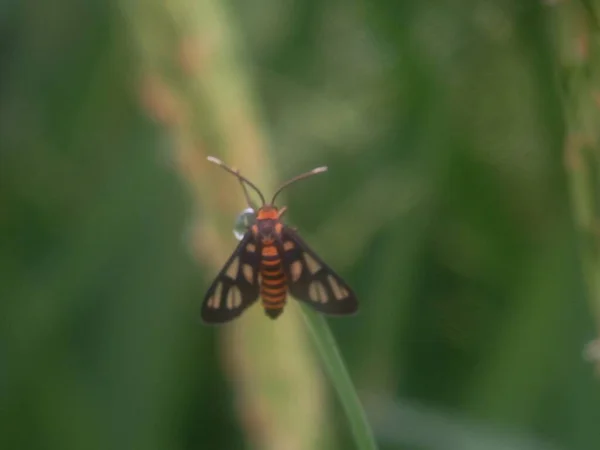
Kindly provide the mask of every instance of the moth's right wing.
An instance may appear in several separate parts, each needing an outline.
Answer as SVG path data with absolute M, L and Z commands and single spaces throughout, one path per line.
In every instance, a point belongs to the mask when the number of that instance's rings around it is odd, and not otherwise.
M 345 281 L 330 268 L 302 239 L 293 229 L 285 226 L 282 231 L 280 247 L 284 269 L 288 280 L 290 292 L 295 298 L 310 305 L 319 312 L 332 315 L 350 315 L 356 313 L 358 309 L 358 302 L 355 294 Z

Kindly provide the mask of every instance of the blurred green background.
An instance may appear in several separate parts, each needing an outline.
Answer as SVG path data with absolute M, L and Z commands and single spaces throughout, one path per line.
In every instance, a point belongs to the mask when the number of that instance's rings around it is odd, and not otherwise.
M 593 367 L 583 356 L 584 346 L 598 335 L 582 272 L 563 156 L 568 129 L 563 98 L 589 95 L 593 82 L 575 91 L 563 88 L 574 68 L 595 65 L 596 3 L 504 0 L 426 1 L 257 0 L 31 1 L 2 0 L 0 14 L 0 446 L 7 449 L 354 449 L 344 413 L 311 348 L 293 304 L 279 321 L 268 321 L 256 307 L 225 328 L 208 327 L 199 322 L 199 307 L 207 287 L 235 246 L 232 227 L 245 202 L 236 180 L 203 161 L 212 154 L 239 168 L 269 194 L 278 182 L 326 163 L 330 171 L 286 192 L 287 216 L 316 251 L 353 285 L 362 305 L 359 316 L 329 320 L 381 449 L 447 450 L 592 450 L 600 448 L 600 391 Z M 600 124 L 590 112 L 591 127 Z

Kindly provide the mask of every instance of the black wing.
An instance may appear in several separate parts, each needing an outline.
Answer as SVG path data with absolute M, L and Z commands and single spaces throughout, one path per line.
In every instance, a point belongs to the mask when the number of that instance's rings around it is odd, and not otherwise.
M 229 321 L 237 317 L 249 306 L 257 300 L 259 293 L 258 273 L 261 250 L 258 244 L 254 242 L 251 232 L 247 232 L 208 290 L 202 304 L 201 317 L 205 322 L 216 324 Z
M 358 304 L 356 296 L 348 285 L 312 251 L 293 229 L 284 226 L 281 234 L 280 251 L 291 295 L 297 299 L 307 303 L 320 312 L 333 315 L 347 315 L 355 313 L 358 309 Z

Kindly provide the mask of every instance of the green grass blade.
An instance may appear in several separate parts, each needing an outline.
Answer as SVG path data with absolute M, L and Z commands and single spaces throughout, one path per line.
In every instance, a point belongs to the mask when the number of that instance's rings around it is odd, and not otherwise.
M 376 450 L 377 446 L 372 431 L 361 403 L 332 333 L 325 318 L 303 305 L 302 310 L 304 319 L 321 358 L 327 374 L 336 390 L 343 408 L 346 414 L 358 449 L 363 450 Z

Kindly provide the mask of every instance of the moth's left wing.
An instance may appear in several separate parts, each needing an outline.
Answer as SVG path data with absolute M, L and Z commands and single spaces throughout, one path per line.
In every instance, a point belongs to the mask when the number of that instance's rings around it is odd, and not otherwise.
M 308 247 L 295 231 L 284 225 L 281 233 L 280 252 L 291 295 L 297 299 L 307 303 L 320 312 L 332 315 L 345 315 L 354 314 L 358 309 L 358 304 L 356 296 L 350 287 Z
M 252 233 L 248 231 L 209 288 L 202 304 L 201 317 L 207 323 L 217 324 L 229 321 L 240 315 L 243 311 L 257 300 L 259 293 L 259 284 L 258 275 L 261 251 L 259 245 L 253 240 Z

